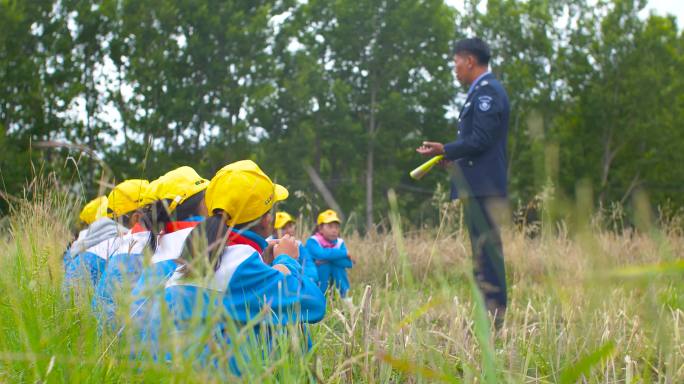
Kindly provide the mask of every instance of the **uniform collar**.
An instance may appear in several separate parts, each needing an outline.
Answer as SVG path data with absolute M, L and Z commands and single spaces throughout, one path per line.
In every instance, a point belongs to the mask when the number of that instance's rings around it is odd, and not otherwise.
M 336 246 L 339 239 L 339 238 L 332 241 L 327 240 L 320 232 L 316 232 L 313 236 L 320 245 L 324 248 L 332 248 Z
M 178 221 L 174 221 L 166 223 L 164 229 L 164 233 L 171 233 L 179 230 L 196 227 L 196 226 L 205 219 L 201 216 L 194 216 Z
M 263 237 L 252 231 L 246 229 L 242 230 L 232 228 L 229 234 L 228 239 L 228 245 L 243 244 L 251 246 L 253 248 L 261 255 L 268 245 L 266 241 Z
M 467 95 L 467 97 L 469 97 L 477 86 L 480 81 L 485 77 L 490 74 L 491 74 L 491 71 L 487 71 L 483 73 L 475 79 L 469 88 Z
M 136 223 L 129 231 L 130 234 L 134 234 L 144 232 L 148 231 L 147 230 L 147 229 L 139 223 Z

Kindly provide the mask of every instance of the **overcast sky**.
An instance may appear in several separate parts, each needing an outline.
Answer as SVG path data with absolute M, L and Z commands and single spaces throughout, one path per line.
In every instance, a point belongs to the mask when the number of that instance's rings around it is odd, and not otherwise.
M 669 13 L 675 15 L 677 18 L 677 24 L 681 30 L 682 24 L 682 20 L 684 20 L 684 0 L 650 0 L 647 8 L 654 10 L 657 14 L 664 15 Z

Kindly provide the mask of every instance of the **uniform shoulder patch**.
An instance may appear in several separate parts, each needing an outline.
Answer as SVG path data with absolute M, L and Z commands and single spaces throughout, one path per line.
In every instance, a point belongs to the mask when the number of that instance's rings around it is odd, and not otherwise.
M 487 95 L 478 97 L 478 107 L 481 111 L 485 112 L 489 110 L 491 108 L 492 104 L 492 97 L 490 96 L 485 96 Z

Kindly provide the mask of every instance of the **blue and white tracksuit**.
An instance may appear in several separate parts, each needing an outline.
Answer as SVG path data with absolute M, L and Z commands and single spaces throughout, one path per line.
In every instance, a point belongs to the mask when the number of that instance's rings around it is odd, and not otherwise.
M 64 257 L 65 274 L 63 284 L 66 292 L 76 288 L 95 288 L 105 268 L 107 260 L 118 247 L 121 237 L 127 230 L 108 218 L 102 218 L 92 223 L 88 228 L 81 231 L 78 237 L 65 252 Z
M 116 240 L 121 238 L 113 238 L 89 248 L 82 252 L 72 255 L 70 248 L 65 254 L 65 274 L 64 287 L 67 289 L 76 289 L 76 287 L 84 287 L 88 286 L 94 289 L 105 269 L 107 260 L 116 246 Z
M 313 281 L 318 284 L 319 277 L 318 276 L 318 272 L 314 261 L 312 257 L 304 245 L 299 239 L 296 242 L 298 246 L 299 254 L 299 262 L 302 267 L 303 274 L 308 277 Z M 272 240 L 276 239 L 272 236 L 269 236 L 266 240 Z
M 334 285 L 339 291 L 341 297 L 346 297 L 350 285 L 346 269 L 352 268 L 352 262 L 348 255 L 347 249 L 344 243 L 343 239 L 339 238 L 333 242 L 333 248 L 324 247 L 315 236 L 311 236 L 307 241 L 306 248 L 315 262 L 319 277 L 318 284 L 322 292 L 326 292 L 331 280 Z
M 299 254 L 299 262 L 302 267 L 302 271 L 304 275 L 309 278 L 317 285 L 319 280 L 318 273 L 315 263 L 309 252 L 301 241 L 297 240 L 296 242 L 298 246 Z M 313 343 L 312 339 L 311 334 L 306 324 L 301 324 L 302 332 L 306 340 L 307 350 L 311 350 Z M 272 235 L 266 240 L 271 240 L 275 239 Z
M 165 284 L 177 268 L 176 260 L 180 257 L 186 240 L 190 233 L 204 218 L 200 216 L 195 216 L 184 220 L 167 223 L 164 230 L 160 236 L 156 248 L 149 265 L 144 268 L 132 291 L 133 302 L 130 309 L 130 316 L 136 329 L 139 334 L 140 342 L 147 347 L 152 349 L 152 355 L 156 356 L 156 348 L 158 340 L 158 331 L 161 318 Z
M 122 237 L 118 248 L 109 259 L 105 269 L 97 285 L 93 302 L 93 306 L 100 325 L 106 324 L 113 329 L 115 325 L 115 316 L 120 304 L 118 298 L 129 297 L 132 288 L 139 278 L 142 270 L 143 252 L 149 240 L 150 232 L 137 225 Z
M 178 331 L 193 339 L 195 330 L 189 329 L 189 324 L 199 317 L 202 321 L 215 317 L 217 309 L 221 311 L 225 321 L 221 320 L 214 331 L 223 345 L 230 346 L 228 331 L 233 326 L 226 321 L 233 322 L 239 327 L 265 313 L 264 324 L 271 326 L 302 323 L 316 323 L 324 317 L 326 304 L 325 297 L 313 281 L 303 276 L 301 266 L 297 261 L 286 255 L 280 255 L 275 258 L 273 265 L 279 264 L 287 267 L 291 273 L 286 275 L 263 262 L 261 255 L 267 244 L 264 238 L 249 230 L 238 231 L 234 229 L 229 237 L 228 244 L 221 255 L 219 267 L 214 274 L 201 280 L 187 280 L 178 269 L 166 284 L 166 300 L 174 316 Z M 235 359 L 231 359 L 231 367 L 234 373 L 240 374 Z

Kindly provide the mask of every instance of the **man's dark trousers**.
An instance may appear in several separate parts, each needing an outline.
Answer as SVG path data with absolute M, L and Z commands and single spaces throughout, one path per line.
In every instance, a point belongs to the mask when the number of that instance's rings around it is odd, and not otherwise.
M 486 306 L 491 313 L 496 314 L 497 320 L 502 319 L 506 308 L 507 299 L 505 269 L 504 265 L 503 250 L 499 225 L 496 210 L 502 209 L 506 212 L 506 197 L 469 197 L 462 200 L 464 211 L 464 222 L 468 229 L 472 248 L 474 276 L 479 287 L 484 297 Z

